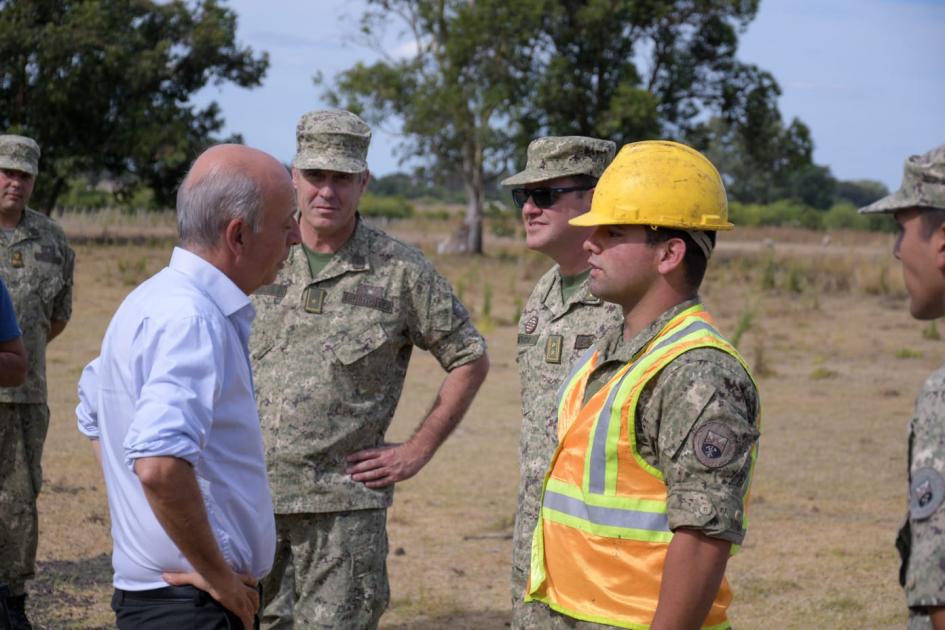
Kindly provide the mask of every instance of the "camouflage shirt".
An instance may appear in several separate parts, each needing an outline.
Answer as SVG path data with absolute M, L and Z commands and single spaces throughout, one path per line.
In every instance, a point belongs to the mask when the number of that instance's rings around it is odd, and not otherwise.
M 637 406 L 635 432 L 638 451 L 645 460 L 663 473 L 667 489 L 667 512 L 670 529 L 685 527 L 701 530 L 705 535 L 739 544 L 745 535 L 743 519 L 752 463 L 749 452 L 759 436 L 760 405 L 756 387 L 740 363 L 728 353 L 712 348 L 698 348 L 683 353 L 652 378 L 641 393 Z M 609 330 L 597 345 L 601 362 L 589 379 L 587 391 L 596 391 L 637 354 L 675 315 L 696 304 L 698 300 L 688 300 L 668 310 L 629 341 L 624 341 L 622 326 Z M 729 461 L 719 467 L 716 461 L 711 468 L 701 463 L 693 444 L 710 423 L 721 427 L 729 439 L 735 438 L 736 447 L 725 454 Z
M 252 298 L 257 311 L 250 347 L 275 509 L 280 514 L 326 512 L 389 507 L 394 488 L 371 489 L 345 475 L 345 457 L 355 451 L 382 445 L 401 393 L 413 345 L 431 352 L 447 372 L 483 356 L 486 342 L 470 323 L 468 313 L 452 292 L 450 285 L 419 251 L 396 240 L 359 219 L 354 234 L 313 280 L 304 251 L 295 246 L 275 283 L 261 288 Z
M 909 607 L 945 606 L 945 508 L 945 444 L 945 365 L 928 378 L 917 398 L 908 433 L 908 459 L 909 497 L 907 514 L 897 542 L 902 558 L 900 577 Z
M 13 388 L 0 388 L 0 402 L 13 403 L 47 403 L 46 365 L 46 345 L 51 322 L 55 320 L 67 320 L 71 317 L 73 276 L 75 258 L 73 250 L 68 245 L 63 231 L 54 221 L 42 214 L 27 208 L 15 230 L 0 235 L 0 274 L 10 293 L 28 354 L 28 372 L 26 382 L 21 386 Z
M 529 569 L 532 532 L 537 521 L 544 478 L 557 444 L 557 392 L 572 365 L 605 330 L 623 321 L 620 306 L 604 302 L 590 294 L 587 281 L 566 302 L 562 302 L 560 267 L 555 266 L 541 278 L 532 292 L 520 318 L 517 359 L 521 383 L 522 412 L 523 416 L 520 440 L 520 478 L 513 548 L 513 595 L 521 599 Z

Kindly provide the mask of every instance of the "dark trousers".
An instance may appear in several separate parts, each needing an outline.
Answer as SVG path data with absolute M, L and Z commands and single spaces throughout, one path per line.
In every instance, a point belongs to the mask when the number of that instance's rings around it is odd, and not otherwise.
M 127 591 L 116 589 L 112 599 L 112 608 L 116 614 L 116 622 L 119 630 L 164 630 L 168 628 L 200 630 L 243 630 L 243 626 L 239 618 L 224 607 L 207 593 L 192 586 L 171 586 L 163 588 L 145 591 Z M 260 621 L 256 616 L 253 630 L 258 630 Z

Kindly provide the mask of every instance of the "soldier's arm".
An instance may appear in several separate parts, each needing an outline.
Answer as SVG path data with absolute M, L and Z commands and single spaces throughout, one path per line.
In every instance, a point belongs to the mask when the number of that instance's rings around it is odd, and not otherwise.
M 69 320 L 51 320 L 50 324 L 50 328 L 47 337 L 47 343 L 51 341 L 56 337 L 63 332 Z
M 927 609 L 933 625 L 933 630 L 945 630 L 945 607 L 936 607 Z
M 664 567 L 658 605 L 651 630 L 683 630 L 700 628 L 707 615 L 720 586 L 730 552 L 731 543 L 715 538 L 710 538 L 697 530 L 682 528 L 676 530 L 668 549 Z
M 27 353 L 21 337 L 17 337 L 0 343 L 0 387 L 13 387 L 22 385 L 26 378 L 28 368 Z
M 359 451 L 347 456 L 347 472 L 356 481 L 362 482 L 370 488 L 380 488 L 410 478 L 419 472 L 459 423 L 466 412 L 488 372 L 489 364 L 487 355 L 483 354 L 479 358 L 455 368 L 447 374 L 429 411 L 412 436 L 404 443 Z
M 741 366 L 732 358 L 716 350 L 696 350 L 687 353 L 660 375 L 645 413 L 658 412 L 660 421 L 657 444 L 659 464 L 667 484 L 667 516 L 674 536 L 667 553 L 659 602 L 653 628 L 698 628 L 704 620 L 719 589 L 732 544 L 741 544 L 745 531 L 744 509 L 752 470 L 752 448 L 758 437 L 756 391 Z
M 61 247 L 64 260 L 62 270 L 62 274 L 64 281 L 63 287 L 54 298 L 52 311 L 50 319 L 50 327 L 47 337 L 47 344 L 64 331 L 72 312 L 72 299 L 74 279 L 75 253 L 65 241 L 63 234 Z

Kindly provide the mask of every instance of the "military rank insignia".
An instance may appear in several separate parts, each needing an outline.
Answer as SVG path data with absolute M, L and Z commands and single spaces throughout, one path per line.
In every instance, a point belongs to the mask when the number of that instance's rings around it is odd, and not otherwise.
M 563 336 L 555 334 L 548 336 L 545 346 L 545 360 L 547 363 L 560 364 L 561 362 L 563 346 Z
M 20 268 L 24 267 L 24 263 L 22 253 L 21 251 L 15 251 L 11 253 L 11 257 L 10 261 L 13 268 Z
M 321 314 L 323 311 L 323 307 L 327 292 L 326 290 L 316 286 L 308 286 L 303 293 L 303 307 L 306 312 L 313 314 Z

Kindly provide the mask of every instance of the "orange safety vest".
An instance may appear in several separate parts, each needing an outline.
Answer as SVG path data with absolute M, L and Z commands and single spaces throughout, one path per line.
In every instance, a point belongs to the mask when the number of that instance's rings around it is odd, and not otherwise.
M 667 521 L 667 491 L 661 471 L 647 463 L 636 448 L 635 416 L 638 398 L 647 383 L 680 354 L 695 348 L 716 348 L 737 358 L 751 378 L 747 365 L 733 346 L 721 336 L 700 304 L 677 314 L 632 361 L 621 368 L 587 403 L 583 403 L 587 380 L 598 363 L 599 353 L 592 349 L 579 360 L 559 392 L 558 429 L 559 444 L 545 481 L 539 520 L 533 535 L 530 579 L 524 599 L 541 601 L 565 615 L 584 620 L 638 630 L 649 629 L 657 607 L 665 557 L 673 535 Z M 702 628 L 711 629 L 729 628 L 726 612 L 732 593 L 724 578 Z M 752 471 L 758 448 L 752 447 Z

